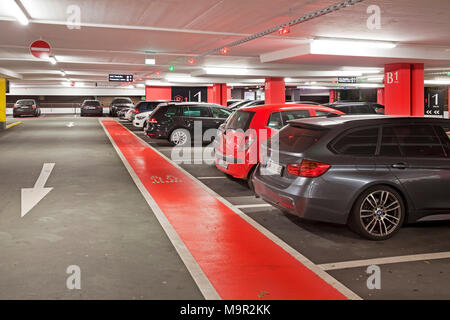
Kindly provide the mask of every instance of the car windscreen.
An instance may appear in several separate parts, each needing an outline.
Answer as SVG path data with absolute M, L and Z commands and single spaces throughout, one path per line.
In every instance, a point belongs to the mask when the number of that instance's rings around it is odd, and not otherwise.
M 33 100 L 20 100 L 15 104 L 22 106 L 30 106 L 35 104 L 35 101 Z
M 89 106 L 98 106 L 100 105 L 99 101 L 86 101 L 85 100 L 84 105 Z
M 300 127 L 289 125 L 284 128 L 268 140 L 267 144 L 269 148 L 270 148 L 274 139 L 278 139 L 279 143 L 279 150 L 283 152 L 298 153 L 304 152 L 317 142 L 318 142 L 321 137 L 324 136 L 327 131 L 326 129 L 313 129 Z
M 115 104 L 129 104 L 133 102 L 129 99 L 116 99 L 112 102 Z
M 247 131 L 249 127 L 255 113 L 254 112 L 239 110 L 232 114 L 232 115 L 227 122 L 226 129 L 229 130 L 240 130 Z

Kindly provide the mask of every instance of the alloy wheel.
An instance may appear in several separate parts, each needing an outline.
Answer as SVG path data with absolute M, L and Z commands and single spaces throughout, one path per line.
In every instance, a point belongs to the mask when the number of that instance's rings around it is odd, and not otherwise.
M 390 234 L 396 230 L 401 222 L 402 214 L 402 207 L 399 199 L 391 192 L 384 190 L 379 190 L 371 193 L 362 201 L 360 209 L 360 218 L 362 225 L 366 231 L 368 233 L 373 236 L 380 237 L 380 236 L 384 237 Z

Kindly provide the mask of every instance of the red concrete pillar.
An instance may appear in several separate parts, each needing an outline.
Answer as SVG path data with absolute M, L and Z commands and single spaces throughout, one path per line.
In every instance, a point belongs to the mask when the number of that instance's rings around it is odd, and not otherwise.
M 338 100 L 338 96 L 337 91 L 336 89 L 330 89 L 329 92 L 329 102 L 332 103 L 337 101 Z
M 424 106 L 425 102 L 424 91 L 424 63 L 419 63 L 417 64 L 412 64 L 411 67 L 411 116 L 417 116 L 424 117 L 424 111 L 425 107 Z
M 398 64 L 389 64 L 385 66 L 385 113 L 391 115 L 405 115 L 424 116 L 424 64 L 416 64 L 400 63 Z
M 384 105 L 385 101 L 384 96 L 384 88 L 378 88 L 377 91 L 377 103 L 381 105 Z
M 146 99 L 147 101 L 158 100 L 172 100 L 172 89 L 171 87 L 151 86 L 146 86 L 146 92 L 145 90 L 146 95 Z
M 226 84 L 219 83 L 217 84 L 213 84 L 213 86 L 212 87 L 208 87 L 208 102 L 210 103 L 214 103 L 219 104 L 223 106 L 227 106 L 228 88 Z
M 232 95 L 231 88 L 230 86 L 227 86 L 227 100 L 228 100 L 232 99 Z
M 272 77 L 270 77 L 265 79 L 265 104 L 281 104 L 285 103 L 285 83 L 284 78 Z

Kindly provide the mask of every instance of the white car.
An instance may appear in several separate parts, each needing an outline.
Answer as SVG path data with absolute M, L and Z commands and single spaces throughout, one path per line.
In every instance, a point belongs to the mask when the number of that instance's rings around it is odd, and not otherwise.
M 150 112 L 146 112 L 140 113 L 136 115 L 134 120 L 133 121 L 133 125 L 136 127 L 141 128 L 143 129 L 147 120 L 152 113 L 154 111 L 148 111 Z

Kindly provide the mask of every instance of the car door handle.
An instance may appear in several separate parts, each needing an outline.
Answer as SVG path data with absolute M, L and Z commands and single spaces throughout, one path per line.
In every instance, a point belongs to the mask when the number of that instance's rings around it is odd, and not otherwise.
M 399 169 L 405 169 L 407 168 L 407 164 L 405 163 L 395 163 L 397 164 L 392 164 L 392 168 Z

